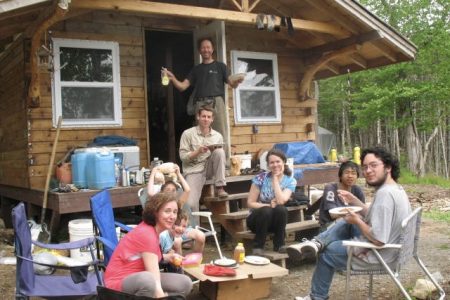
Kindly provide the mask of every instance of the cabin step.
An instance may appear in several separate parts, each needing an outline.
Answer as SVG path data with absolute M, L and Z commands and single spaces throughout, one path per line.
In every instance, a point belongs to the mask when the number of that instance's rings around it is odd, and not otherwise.
M 272 262 L 279 262 L 280 266 L 284 268 L 286 268 L 286 259 L 289 257 L 287 253 L 281 253 L 273 251 L 266 251 L 265 249 L 263 256 L 267 258 Z
M 227 220 L 231 220 L 246 219 L 249 214 L 249 210 L 240 210 L 240 211 L 222 214 L 221 213 L 222 218 Z M 307 207 L 306 205 L 301 205 L 299 206 L 292 206 L 286 207 L 289 213 L 291 211 L 296 211 L 304 209 L 308 208 Z
M 319 224 L 317 220 L 306 220 L 308 221 L 304 221 L 289 223 L 286 226 L 286 234 L 290 233 L 319 227 Z M 235 235 L 237 239 L 254 239 L 255 234 L 249 230 L 245 231 L 237 232 L 236 235 Z
M 244 193 L 230 194 L 226 197 L 222 197 L 210 196 L 203 197 L 203 201 L 208 202 L 216 202 L 229 201 L 243 199 L 247 199 L 248 195 L 248 191 Z

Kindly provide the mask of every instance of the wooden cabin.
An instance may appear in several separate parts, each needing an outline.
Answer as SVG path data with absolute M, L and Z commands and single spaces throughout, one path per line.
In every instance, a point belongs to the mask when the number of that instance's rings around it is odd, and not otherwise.
M 169 0 L 160 2 L 139 0 L 28 0 L 3 0 L 0 6 L 0 185 L 39 190 L 44 188 L 58 117 L 63 117 L 56 153 L 56 162 L 74 147 L 82 147 L 100 135 L 119 135 L 134 139 L 139 146 L 141 166 L 148 166 L 154 156 L 166 161 L 178 161 L 178 141 L 183 130 L 193 125 L 194 118 L 185 113 L 190 91 L 181 93 L 172 87 L 161 86 L 160 67 L 171 69 L 182 80 L 199 60 L 195 42 L 200 36 L 214 37 L 217 59 L 226 61 L 231 73 L 254 72 L 253 77 L 268 76 L 272 83 L 261 86 L 253 82 L 234 90 L 228 87 L 226 96 L 230 143 L 228 151 L 235 153 L 253 153 L 279 142 L 314 140 L 317 126 L 317 102 L 313 80 L 413 60 L 417 50 L 412 43 L 356 1 L 345 0 Z M 256 19 L 261 19 L 265 28 L 257 29 Z

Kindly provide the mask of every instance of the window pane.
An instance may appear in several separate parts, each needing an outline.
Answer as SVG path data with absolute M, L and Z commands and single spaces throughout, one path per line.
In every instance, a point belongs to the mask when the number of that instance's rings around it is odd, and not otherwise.
M 63 119 L 91 119 L 110 120 L 114 120 L 114 111 L 113 88 L 97 88 L 75 87 L 62 87 L 62 113 Z
M 240 100 L 241 118 L 250 118 L 269 117 L 276 118 L 276 106 L 275 91 L 246 91 L 240 90 Z
M 107 49 L 96 49 L 74 48 L 60 47 L 60 53 L 61 81 L 95 82 L 113 82 L 113 62 L 112 51 Z
M 257 87 L 255 86 L 264 87 L 274 87 L 275 85 L 274 81 L 272 61 L 265 59 L 239 58 L 237 61 L 237 69 L 239 73 L 246 73 L 246 77 L 244 81 L 241 85 L 241 87 Z

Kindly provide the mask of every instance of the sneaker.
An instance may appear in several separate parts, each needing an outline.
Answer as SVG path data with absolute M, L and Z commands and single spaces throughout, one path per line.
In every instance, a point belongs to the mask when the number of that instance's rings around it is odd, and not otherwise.
M 261 256 L 265 255 L 264 254 L 264 250 L 261 248 L 254 248 L 252 251 L 252 255 Z
M 217 187 L 216 192 L 216 196 L 221 197 L 219 198 L 223 198 L 228 197 L 228 193 L 225 191 L 223 187 Z
M 292 245 L 287 248 L 287 252 L 289 256 L 290 259 L 296 260 L 298 261 L 303 259 L 312 258 L 316 258 L 319 251 L 320 251 L 321 245 L 319 242 L 314 239 L 310 241 L 306 239 L 303 239 L 302 243 Z
M 309 296 L 302 297 L 298 296 L 293 299 L 297 300 L 312 300 L 312 298 L 308 295 Z

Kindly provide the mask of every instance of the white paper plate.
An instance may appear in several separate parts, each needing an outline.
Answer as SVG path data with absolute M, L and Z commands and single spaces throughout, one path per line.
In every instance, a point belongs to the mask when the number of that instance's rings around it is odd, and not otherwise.
M 244 261 L 247 263 L 257 265 L 265 265 L 270 264 L 270 260 L 264 257 L 258 256 L 245 256 Z
M 237 264 L 235 260 L 233 259 L 223 258 L 221 259 L 217 259 L 213 261 L 214 265 L 225 267 L 232 267 L 236 265 Z
M 344 215 L 348 214 L 348 210 L 350 210 L 356 213 L 362 210 L 362 207 L 356 206 L 342 206 L 344 207 L 339 207 L 331 209 L 329 211 L 330 214 L 340 215 Z
M 230 80 L 233 81 L 241 79 L 241 78 L 244 79 L 246 75 L 246 73 L 235 73 L 237 74 L 230 75 Z

